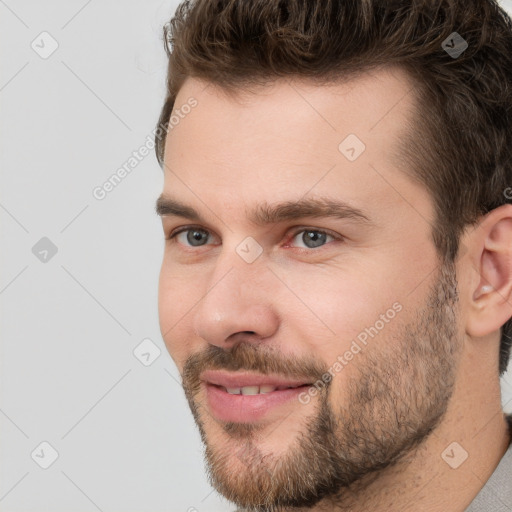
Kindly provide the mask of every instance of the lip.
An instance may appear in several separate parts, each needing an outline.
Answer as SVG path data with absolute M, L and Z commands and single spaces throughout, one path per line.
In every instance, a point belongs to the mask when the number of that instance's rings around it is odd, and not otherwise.
M 209 371 L 201 374 L 201 380 L 206 390 L 207 406 L 213 417 L 220 421 L 240 423 L 250 423 L 260 421 L 279 408 L 289 404 L 295 399 L 295 406 L 301 405 L 298 399 L 299 395 L 307 390 L 311 384 L 303 381 L 296 381 L 275 376 L 260 375 L 245 373 L 230 374 L 225 372 Z M 236 388 L 248 386 L 262 386 L 260 385 L 285 386 L 298 386 L 291 389 L 276 390 L 268 393 L 253 395 L 229 394 L 224 388 Z
M 278 387 L 285 386 L 295 387 L 311 383 L 305 380 L 301 380 L 285 379 L 281 377 L 243 372 L 231 373 L 213 370 L 202 372 L 200 380 L 205 381 L 206 383 L 229 388 L 236 388 L 248 386 L 253 386 L 270 385 Z

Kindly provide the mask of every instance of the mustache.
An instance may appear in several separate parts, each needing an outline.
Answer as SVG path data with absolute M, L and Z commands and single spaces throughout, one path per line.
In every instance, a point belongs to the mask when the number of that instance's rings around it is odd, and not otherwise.
M 205 349 L 190 356 L 185 362 L 182 373 L 182 385 L 194 394 L 199 389 L 200 381 L 200 376 L 203 371 L 210 370 L 241 371 L 240 370 L 257 372 L 266 375 L 277 375 L 287 378 L 314 382 L 322 377 L 327 371 L 327 367 L 321 360 L 296 356 L 284 356 L 273 347 L 242 341 L 228 349 L 224 349 L 214 345 L 210 345 Z

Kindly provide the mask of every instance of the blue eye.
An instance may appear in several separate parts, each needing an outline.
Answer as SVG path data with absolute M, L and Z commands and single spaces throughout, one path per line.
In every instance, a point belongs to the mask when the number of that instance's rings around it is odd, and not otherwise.
M 311 229 L 307 229 L 297 232 L 293 237 L 294 240 L 296 238 L 301 234 L 300 240 L 305 244 L 306 248 L 313 249 L 324 245 L 328 237 L 334 239 L 334 237 L 323 231 Z
M 186 247 L 200 247 L 205 245 L 210 235 L 210 231 L 197 227 L 184 227 L 170 234 L 167 238 L 167 240 L 178 241 Z M 302 228 L 294 233 L 292 236 L 292 241 L 302 234 L 300 241 L 305 245 L 300 249 L 314 249 L 323 246 L 329 241 L 328 238 L 334 240 L 339 239 L 342 237 L 332 235 L 324 231 L 315 229 L 306 229 Z M 186 235 L 180 241 L 177 236 Z
M 186 240 L 188 244 L 189 242 L 192 247 L 198 247 L 204 245 L 204 241 L 208 238 L 202 235 L 208 235 L 208 231 L 198 228 L 184 228 L 171 235 L 168 239 L 172 239 L 183 233 L 187 233 Z

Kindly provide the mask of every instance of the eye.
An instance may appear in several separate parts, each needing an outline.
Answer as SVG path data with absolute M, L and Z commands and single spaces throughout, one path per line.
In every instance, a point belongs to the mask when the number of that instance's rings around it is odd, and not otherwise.
M 167 239 L 171 240 L 175 239 L 184 245 L 190 244 L 190 246 L 194 247 L 198 247 L 202 246 L 207 239 L 209 232 L 201 228 L 195 227 L 186 227 L 176 231 L 168 236 Z M 185 235 L 180 241 L 178 235 Z
M 312 249 L 323 246 L 326 242 L 329 237 L 334 240 L 335 238 L 334 236 L 324 231 L 315 229 L 303 229 L 294 233 L 292 240 L 294 240 L 299 237 L 299 242 L 305 243 L 303 248 Z
M 202 228 L 189 226 L 181 228 L 170 234 L 167 238 L 173 242 L 177 242 L 186 247 L 199 247 L 205 245 L 210 235 L 209 231 Z M 299 244 L 300 249 L 314 249 L 323 246 L 329 241 L 328 238 L 334 240 L 341 239 L 341 237 L 329 234 L 325 231 L 310 228 L 306 229 L 302 228 L 301 230 L 295 232 L 292 236 L 292 240 L 297 239 L 302 234 L 298 242 L 305 244 L 301 247 Z

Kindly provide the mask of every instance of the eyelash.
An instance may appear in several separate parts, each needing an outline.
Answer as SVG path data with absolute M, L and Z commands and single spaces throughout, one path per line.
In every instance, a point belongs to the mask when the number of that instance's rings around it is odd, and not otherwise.
M 300 229 L 298 228 L 290 235 L 289 239 L 292 240 L 300 233 L 305 232 L 313 232 L 317 233 L 324 234 L 331 237 L 336 241 L 342 241 L 343 237 L 326 230 L 322 230 L 314 228 L 302 227 Z M 199 226 L 186 226 L 173 231 L 165 238 L 172 243 L 178 243 L 175 239 L 177 235 L 183 232 L 195 230 L 201 231 L 211 235 L 210 231 Z M 317 248 L 301 248 L 303 247 L 295 248 L 305 252 L 309 252 L 316 251 L 320 250 L 332 242 L 326 242 L 325 244 Z M 194 250 L 194 247 L 184 246 L 189 250 Z M 196 248 L 203 247 L 204 246 L 199 246 Z

